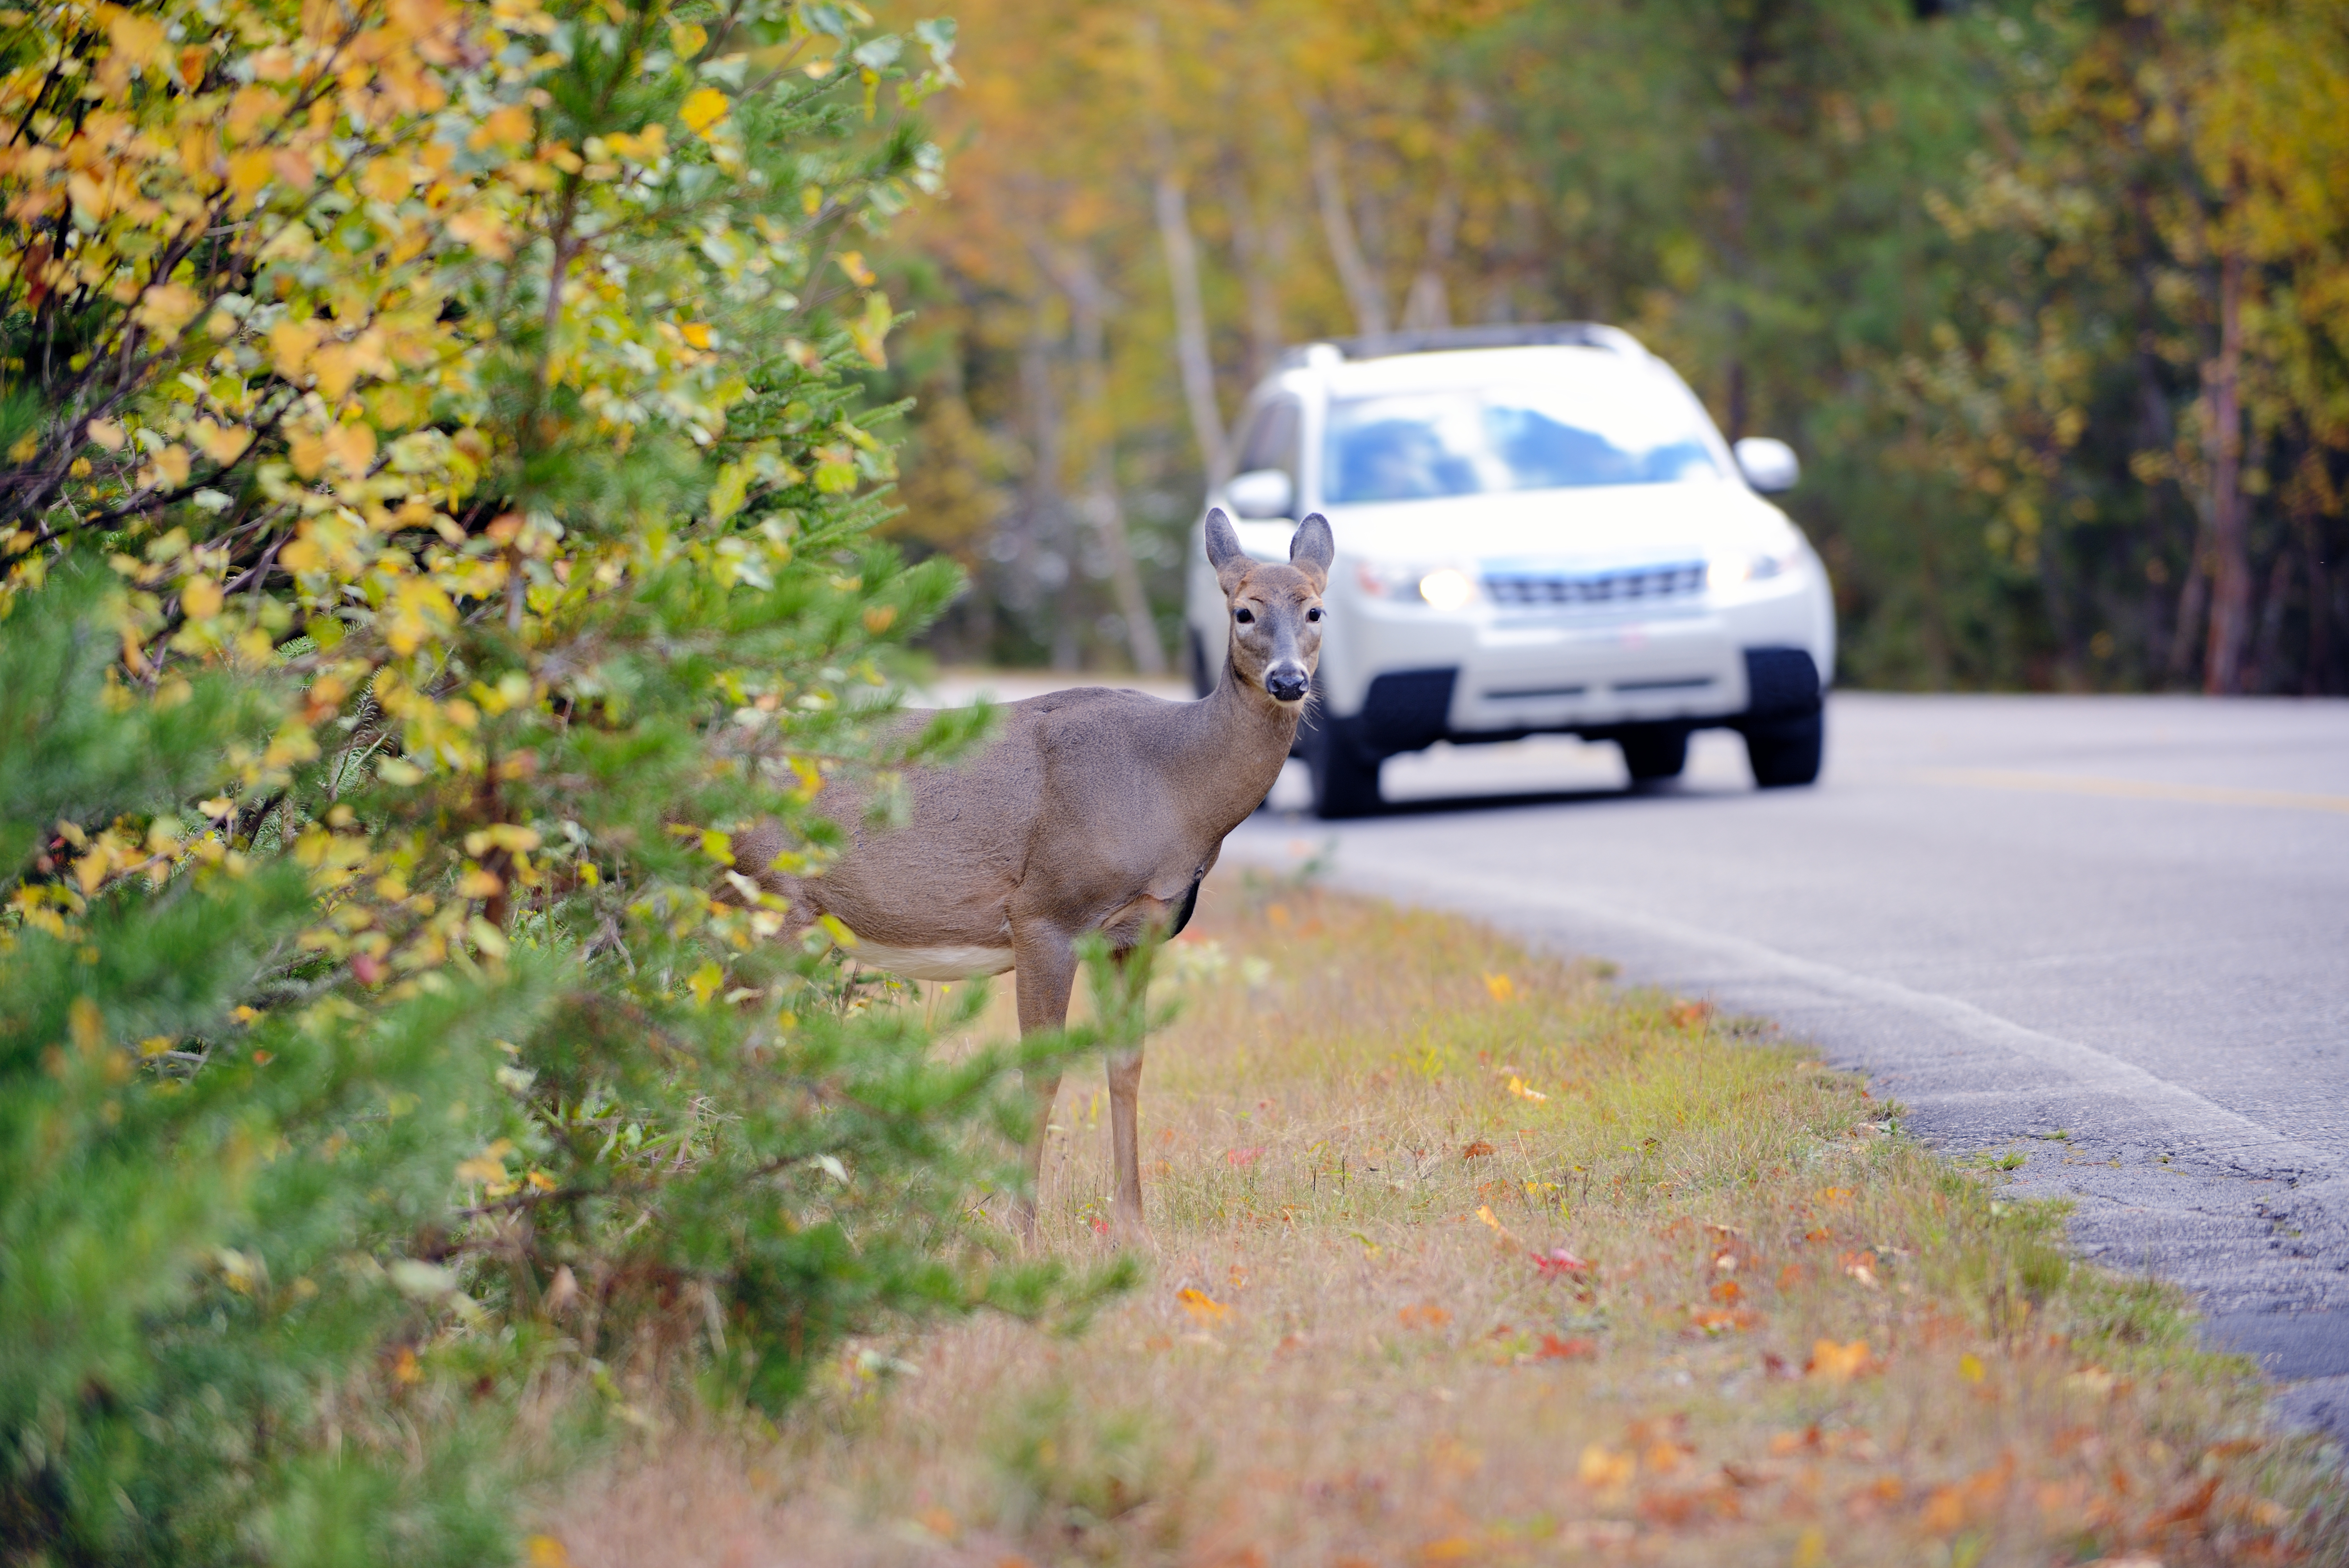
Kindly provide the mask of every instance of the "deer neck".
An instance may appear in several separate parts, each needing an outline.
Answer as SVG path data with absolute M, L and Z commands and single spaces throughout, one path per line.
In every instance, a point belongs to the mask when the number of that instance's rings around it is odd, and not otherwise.
M 1219 837 L 1246 819 L 1270 789 L 1289 754 L 1302 710 L 1301 705 L 1283 705 L 1238 676 L 1227 654 L 1219 684 L 1208 696 L 1190 706 L 1192 723 L 1186 727 L 1180 761 L 1182 778 L 1195 784 L 1197 809 Z

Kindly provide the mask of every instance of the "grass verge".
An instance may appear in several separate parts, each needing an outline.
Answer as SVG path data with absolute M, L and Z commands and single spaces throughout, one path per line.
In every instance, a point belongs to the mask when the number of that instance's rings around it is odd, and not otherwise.
M 1152 1044 L 1142 1114 L 1153 1240 L 1146 1285 L 1078 1336 L 1056 1339 L 1001 1320 L 855 1347 L 782 1431 L 677 1430 L 628 1453 L 553 1510 L 550 1528 L 580 1568 L 616 1564 L 1415 1564 L 1622 1560 L 1661 1563 L 1920 1564 L 2349 1563 L 2336 1452 L 2266 1429 L 2261 1384 L 2245 1361 L 2199 1353 L 2177 1292 L 2070 1263 L 2056 1207 L 2002 1202 L 1994 1177 L 1961 1171 L 1899 1133 L 1897 1109 L 1754 1026 L 1660 995 L 1617 993 L 1591 968 L 1534 956 L 1471 923 L 1266 881 L 1221 876 L 1165 962 L 1184 1011 Z M 1075 1253 L 1107 1245 L 1106 1102 L 1091 1074 L 1063 1087 L 1043 1183 L 1046 1244 Z

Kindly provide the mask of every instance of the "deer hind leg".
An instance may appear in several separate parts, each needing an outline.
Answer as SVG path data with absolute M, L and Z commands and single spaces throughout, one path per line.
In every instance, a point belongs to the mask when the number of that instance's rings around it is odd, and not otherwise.
M 1022 1037 L 1064 1027 L 1077 967 L 1072 944 L 1057 932 L 1014 933 L 1016 1000 Z M 1032 1129 L 1026 1153 L 1029 1180 L 1027 1191 L 1017 1202 L 1013 1217 L 1022 1241 L 1034 1242 L 1043 1150 L 1061 1075 L 1058 1068 L 1027 1070 L 1022 1076 L 1034 1101 Z

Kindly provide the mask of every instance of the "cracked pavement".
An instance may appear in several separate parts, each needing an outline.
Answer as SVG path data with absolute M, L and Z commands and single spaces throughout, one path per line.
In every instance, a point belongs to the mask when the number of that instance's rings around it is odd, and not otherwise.
M 1838 694 L 1831 702 L 1827 770 L 1816 789 L 1754 792 L 1735 737 L 1700 732 L 1684 779 L 1656 793 L 1630 794 L 1614 748 L 1552 738 L 1393 758 L 1384 770 L 1389 815 L 1329 825 L 1308 817 L 1298 766 L 1225 849 L 1234 861 L 1290 867 L 1334 840 L 1338 883 L 1476 915 L 1550 949 L 1612 959 L 1627 982 L 1657 985 L 1770 1019 L 1906 1107 L 1906 1127 L 1952 1155 L 2019 1153 L 2015 1192 L 2073 1199 L 2075 1245 L 2104 1267 L 2176 1280 L 2201 1304 L 2209 1341 L 2255 1356 L 2277 1380 L 2280 1416 L 2349 1439 L 2349 702 Z

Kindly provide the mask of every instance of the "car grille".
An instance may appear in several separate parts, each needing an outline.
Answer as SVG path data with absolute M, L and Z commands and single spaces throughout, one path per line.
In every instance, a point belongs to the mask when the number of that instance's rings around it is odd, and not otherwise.
M 1506 607 L 1588 606 L 1648 603 L 1685 598 L 1703 592 L 1708 573 L 1704 562 L 1696 561 L 1573 573 L 1490 573 L 1482 579 L 1485 593 L 1494 604 Z

